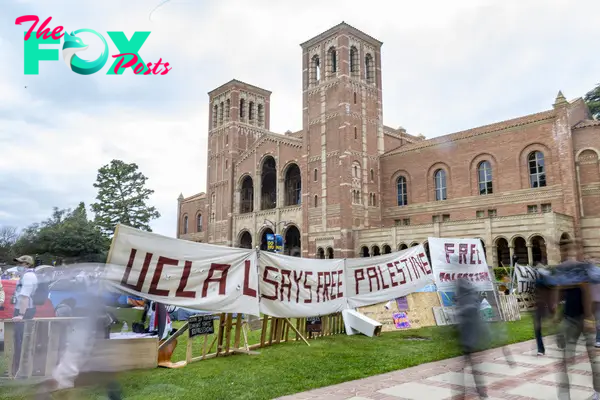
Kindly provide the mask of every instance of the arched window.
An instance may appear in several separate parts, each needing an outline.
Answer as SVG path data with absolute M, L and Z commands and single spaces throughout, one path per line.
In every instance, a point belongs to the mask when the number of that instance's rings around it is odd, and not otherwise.
M 317 207 L 318 205 L 318 197 L 316 194 L 314 197 L 314 207 Z
M 254 119 L 254 102 L 250 101 L 249 104 L 248 116 L 249 121 L 253 121 Z
M 245 115 L 245 101 L 244 99 L 240 99 L 239 109 L 239 113 L 240 119 L 243 119 Z
M 225 160 L 225 170 L 228 170 L 228 160 Z
M 351 76 L 354 77 L 358 77 L 359 73 L 359 54 L 357 49 L 355 46 L 351 46 L 350 51 L 350 68 Z
M 353 177 L 356 178 L 360 178 L 360 172 L 361 174 L 360 168 L 360 164 L 356 161 L 354 162 L 353 163 L 352 169 Z
M 183 219 L 183 234 L 187 234 L 188 232 L 188 217 L 186 214 Z
M 446 174 L 445 170 L 439 169 L 434 173 L 435 195 L 435 200 L 438 201 L 447 200 L 447 193 Z
M 316 182 L 318 179 L 318 171 L 315 167 L 314 172 L 314 181 Z
M 230 99 L 227 99 L 225 105 L 225 121 L 228 122 L 229 122 L 230 118 L 230 113 L 231 103 Z
M 535 151 L 529 154 L 528 160 L 530 183 L 531 188 L 545 187 L 546 183 L 545 162 L 543 152 Z
M 478 166 L 478 177 L 479 191 L 480 195 L 484 195 L 493 194 L 492 171 L 491 164 L 487 161 L 482 161 Z
M 357 139 L 358 137 L 357 132 L 357 128 L 355 125 L 354 130 L 354 138 Z
M 212 121 L 213 128 L 215 128 L 217 127 L 218 117 L 218 105 L 216 104 L 213 106 Z
M 338 68 L 337 61 L 337 52 L 335 47 L 331 47 L 328 51 L 329 64 L 330 68 L 330 76 L 334 76 L 337 72 L 337 66 Z
M 325 259 L 325 254 L 323 248 L 318 248 L 317 251 L 317 258 L 320 259 Z
M 354 92 L 353 97 L 354 104 L 358 103 L 357 102 L 357 96 L 356 92 Z
M 224 116 L 224 103 L 222 102 L 220 103 L 219 112 L 219 125 L 221 125 L 223 124 Z
M 197 219 L 197 232 L 201 232 L 203 231 L 203 227 L 202 214 L 198 214 Z
M 400 176 L 397 181 L 397 205 L 400 206 L 404 206 L 408 205 L 407 194 L 407 188 L 406 179 L 404 176 Z
M 318 55 L 314 55 L 311 60 L 311 62 L 309 74 L 310 83 L 311 85 L 315 85 L 319 84 L 320 78 L 321 80 L 320 71 L 320 59 Z
M 367 54 L 365 57 L 365 78 L 368 84 L 369 83 L 374 83 L 374 65 L 373 58 L 371 54 Z
M 374 179 L 374 170 L 372 169 L 370 169 L 370 176 L 372 182 Z
M 264 108 L 263 104 L 258 104 L 257 110 L 258 118 L 258 126 L 260 127 L 264 127 Z

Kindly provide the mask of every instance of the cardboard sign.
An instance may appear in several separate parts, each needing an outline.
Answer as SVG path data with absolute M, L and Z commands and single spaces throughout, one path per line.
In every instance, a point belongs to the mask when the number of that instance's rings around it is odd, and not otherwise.
M 210 315 L 198 315 L 189 317 L 188 321 L 189 327 L 189 337 L 192 338 L 196 336 L 214 334 L 214 320 L 213 316 L 209 314 Z
M 400 311 L 409 311 L 408 300 L 406 296 L 404 296 L 396 299 L 397 304 L 399 312 Z
M 321 317 L 307 317 L 306 320 L 306 332 L 314 332 L 316 333 L 321 332 L 322 322 Z
M 407 329 L 411 328 L 411 325 L 408 317 L 406 313 L 407 312 L 401 312 L 393 314 L 393 315 L 394 322 L 396 329 Z

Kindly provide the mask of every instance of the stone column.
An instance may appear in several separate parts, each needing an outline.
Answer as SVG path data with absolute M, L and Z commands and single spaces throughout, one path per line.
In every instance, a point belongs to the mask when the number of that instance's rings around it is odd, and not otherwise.
M 529 266 L 533 266 L 533 261 L 532 244 L 526 244 L 527 250 L 528 260 L 528 264 Z
M 508 262 L 512 263 L 512 261 L 514 254 L 514 247 L 513 245 L 509 245 L 509 255 L 510 261 Z

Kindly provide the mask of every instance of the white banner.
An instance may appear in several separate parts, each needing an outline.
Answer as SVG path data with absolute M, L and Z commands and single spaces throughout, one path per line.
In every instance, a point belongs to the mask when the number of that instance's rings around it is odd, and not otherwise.
M 265 252 L 261 252 L 259 258 L 259 279 L 260 311 L 265 314 L 276 317 L 306 317 L 326 315 L 339 312 L 347 308 L 344 266 L 344 260 L 340 259 L 327 260 L 299 258 Z
M 370 258 L 346 259 L 346 289 L 349 308 L 355 308 L 379 303 L 407 295 L 423 288 L 433 282 L 433 272 L 423 246 L 419 245 L 402 251 Z
M 535 283 L 537 279 L 540 275 L 537 270 L 529 266 L 521 266 L 515 263 L 515 272 L 517 279 L 517 293 L 533 293 L 535 289 Z
M 259 316 L 258 289 L 257 252 L 252 250 L 210 245 L 171 238 L 119 225 L 114 237 L 105 272 L 105 279 L 113 286 L 127 293 L 165 304 L 201 310 L 229 313 L 244 313 Z
M 462 239 L 436 238 L 430 237 L 428 240 L 431 260 L 435 276 L 435 280 L 438 290 L 443 292 L 447 291 L 451 292 L 455 290 L 455 281 L 460 278 L 465 278 L 472 282 L 479 291 L 489 291 L 493 290 L 493 285 L 481 242 L 479 239 Z

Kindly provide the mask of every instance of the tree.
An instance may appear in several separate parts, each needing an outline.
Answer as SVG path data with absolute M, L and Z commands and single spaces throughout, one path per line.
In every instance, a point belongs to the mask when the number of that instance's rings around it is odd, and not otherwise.
M 33 224 L 24 230 L 13 246 L 14 251 L 23 254 L 37 255 L 46 263 L 59 259 L 75 262 L 82 261 L 104 261 L 108 249 L 109 241 L 93 221 L 88 220 L 85 205 L 82 201 L 75 210 L 54 208 L 51 217 L 45 221 Z
M 115 227 L 119 223 L 151 232 L 150 221 L 159 218 L 160 214 L 154 206 L 148 206 L 146 203 L 154 191 L 145 187 L 147 179 L 139 170 L 136 163 L 127 164 L 120 160 L 113 160 L 98 170 L 97 180 L 93 187 L 98 188 L 97 202 L 91 206 L 94 213 L 96 224 L 106 233 L 110 235 L 114 234 Z
M 12 255 L 13 246 L 16 241 L 18 237 L 17 228 L 10 226 L 0 226 L 0 262 L 8 262 L 15 257 Z
M 595 88 L 590 91 L 584 96 L 584 100 L 589 108 L 593 118 L 600 121 L 600 83 Z

